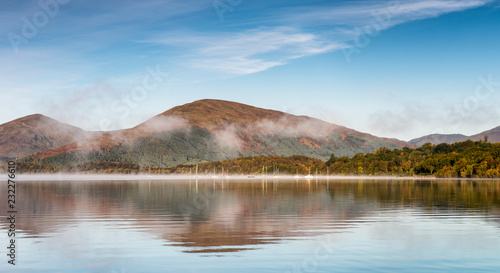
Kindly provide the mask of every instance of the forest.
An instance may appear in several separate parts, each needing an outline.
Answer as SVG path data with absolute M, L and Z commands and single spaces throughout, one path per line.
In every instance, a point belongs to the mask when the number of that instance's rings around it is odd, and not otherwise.
M 334 174 L 383 175 L 414 176 L 431 175 L 437 177 L 443 177 L 450 178 L 454 177 L 471 178 L 500 178 L 500 143 L 488 143 L 486 137 L 484 140 L 476 142 L 469 140 L 452 144 L 443 143 L 436 145 L 432 145 L 428 143 L 416 149 L 405 148 L 392 150 L 387 148 L 380 148 L 375 153 L 361 154 L 357 154 L 351 158 L 332 156 L 325 164 Z
M 22 173 L 55 173 L 59 172 L 72 173 L 81 173 L 160 174 L 195 174 L 197 170 L 199 174 L 250 174 L 257 175 L 266 174 L 270 175 L 299 174 L 337 175 L 408 176 L 428 176 L 452 178 L 500 178 L 500 143 L 489 143 L 486 138 L 480 141 L 473 141 L 469 140 L 452 144 L 443 143 L 436 145 L 426 144 L 416 149 L 406 148 L 392 150 L 384 147 L 380 148 L 374 153 L 359 153 L 350 158 L 345 156 L 339 157 L 332 154 L 326 162 L 317 159 L 299 155 L 286 157 L 282 156 L 264 156 L 242 157 L 227 160 L 201 163 L 196 165 L 192 164 L 184 164 L 166 168 L 157 168 L 140 166 L 128 163 L 103 161 L 99 159 L 98 153 L 94 153 L 92 162 L 79 163 L 69 166 L 64 166 L 53 164 L 48 164 L 42 160 L 25 160 L 18 161 L 18 171 Z M 72 155 L 76 158 L 66 159 L 78 162 L 76 155 Z

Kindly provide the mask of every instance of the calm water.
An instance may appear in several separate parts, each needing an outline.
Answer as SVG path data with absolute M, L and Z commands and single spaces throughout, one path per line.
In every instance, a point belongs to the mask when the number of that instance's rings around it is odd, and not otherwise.
M 6 188 L 0 188 L 0 237 L 1 255 L 0 272 L 275 272 L 500 272 L 500 181 L 396 181 L 374 180 L 344 181 L 288 181 L 278 180 L 224 181 L 217 180 L 187 181 L 18 181 L 17 198 L 18 211 L 17 220 L 17 266 L 7 264 Z

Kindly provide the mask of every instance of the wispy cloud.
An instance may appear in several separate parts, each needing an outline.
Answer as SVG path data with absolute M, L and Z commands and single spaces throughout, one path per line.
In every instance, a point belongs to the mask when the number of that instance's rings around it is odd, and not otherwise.
M 486 0 L 451 0 L 365 1 L 361 0 L 345 1 L 293 1 L 285 3 L 277 0 L 244 2 L 221 23 L 213 8 L 211 0 L 144 0 L 72 1 L 60 6 L 57 15 L 51 18 L 27 44 L 21 44 L 20 54 L 14 54 L 11 43 L 6 37 L 11 32 L 21 35 L 25 17 L 32 22 L 34 14 L 43 10 L 38 1 L 3 1 L 0 5 L 0 36 L 4 37 L 0 42 L 0 77 L 3 92 L 24 105 L 25 112 L 40 111 L 40 100 L 74 103 L 74 108 L 81 108 L 82 116 L 90 105 L 99 106 L 99 101 L 84 103 L 84 95 L 66 99 L 65 95 L 86 94 L 90 97 L 96 92 L 112 93 L 102 99 L 113 99 L 127 90 L 127 86 L 136 84 L 145 66 L 160 64 L 175 74 L 179 81 L 202 82 L 206 79 L 214 82 L 222 77 L 233 77 L 260 72 L 292 63 L 296 59 L 351 48 L 359 34 L 358 30 L 378 22 L 380 31 L 408 22 L 435 17 L 488 5 L 498 7 L 498 1 Z M 392 124 L 381 124 L 390 130 L 399 131 Z M 73 115 L 86 125 L 79 112 Z M 207 95 L 193 90 L 193 97 Z M 100 118 L 114 113 L 96 113 Z M 302 68 L 298 73 L 307 73 L 309 68 Z M 116 123 L 117 127 L 125 124 Z
M 447 13 L 465 10 L 482 6 L 494 1 L 492 0 L 411 0 L 409 1 L 349 1 L 347 5 L 345 2 L 339 5 L 323 6 L 285 8 L 280 12 L 281 16 L 275 18 L 275 20 L 289 23 L 305 25 L 320 25 L 343 26 L 349 27 L 366 24 L 376 16 L 382 14 L 390 14 L 391 22 L 388 27 L 406 22 L 436 17 Z
M 244 24 L 237 20 L 233 24 L 225 22 L 222 26 L 205 29 L 200 26 L 179 24 L 179 22 L 198 12 L 213 8 L 210 1 L 202 0 L 186 1 L 172 0 L 162 1 L 158 0 L 144 1 L 125 0 L 118 3 L 114 1 L 98 3 L 94 1 L 71 1 L 60 8 L 60 12 L 37 38 L 48 39 L 54 36 L 57 40 L 46 42 L 49 46 L 53 43 L 73 49 L 76 54 L 91 54 L 100 50 L 107 50 L 118 43 L 133 48 L 134 41 L 147 42 L 168 47 L 169 52 L 175 52 L 183 65 L 192 68 L 231 75 L 244 75 L 264 71 L 274 67 L 287 64 L 294 59 L 349 48 L 351 43 L 360 33 L 353 28 L 365 26 L 380 16 L 386 16 L 384 24 L 378 26 L 380 30 L 411 21 L 435 17 L 448 13 L 479 7 L 494 2 L 490 0 L 433 0 L 387 1 L 342 1 L 313 6 L 301 5 L 292 8 L 270 7 L 261 13 L 253 13 L 254 19 L 244 18 Z M 28 17 L 41 8 L 36 4 L 31 5 L 23 4 L 20 9 L 7 8 L 0 14 L 6 18 L 18 18 L 14 24 L 5 25 L 4 33 L 21 28 L 21 17 Z M 167 32 L 160 27 L 151 32 L 151 26 L 163 23 L 170 25 Z
M 413 0 L 411 1 L 351 1 L 340 4 L 324 6 L 298 6 L 291 8 L 283 8 L 270 11 L 255 20 L 259 25 L 267 24 L 267 27 L 258 27 L 235 31 L 205 33 L 192 31 L 170 32 L 145 41 L 151 43 L 182 47 L 186 50 L 182 63 L 192 68 L 196 68 L 233 75 L 244 75 L 264 71 L 271 68 L 289 63 L 293 59 L 344 49 L 351 47 L 349 42 L 355 40 L 360 33 L 354 29 L 377 22 L 377 32 L 407 22 L 436 17 L 447 13 L 465 10 L 482 6 L 492 2 L 492 0 Z
M 264 27 L 237 33 L 220 33 L 208 35 L 203 35 L 199 33 L 177 34 L 164 36 L 176 38 L 159 38 L 148 41 L 149 42 L 189 47 L 191 49 L 186 55 L 187 59 L 185 63 L 191 67 L 217 71 L 228 74 L 241 75 L 254 73 L 266 70 L 273 67 L 286 64 L 289 60 L 315 54 L 322 53 L 342 48 L 341 44 L 325 40 L 315 34 L 303 32 L 297 29 L 286 27 Z

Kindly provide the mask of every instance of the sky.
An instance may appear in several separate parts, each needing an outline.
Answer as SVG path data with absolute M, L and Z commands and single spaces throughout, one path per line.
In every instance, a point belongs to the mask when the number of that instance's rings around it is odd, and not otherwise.
M 0 124 L 29 114 L 40 113 L 86 130 L 108 130 L 129 128 L 175 106 L 206 98 L 228 100 L 298 115 L 307 115 L 375 135 L 406 140 L 433 133 L 459 133 L 471 135 L 500 125 L 500 1 L 486 0 L 413 0 L 406 1 L 236 0 L 123 0 L 119 1 L 43 0 L 39 1 L 1 0 L 0 5 L 0 94 L 4 105 L 0 109 Z

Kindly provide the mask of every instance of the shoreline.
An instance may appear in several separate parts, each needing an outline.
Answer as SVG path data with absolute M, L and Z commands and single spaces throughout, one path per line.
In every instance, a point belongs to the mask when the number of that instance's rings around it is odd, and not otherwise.
M 322 180 L 421 180 L 432 180 L 434 181 L 443 180 L 500 180 L 500 179 L 490 178 L 439 178 L 428 176 L 415 176 L 411 177 L 399 176 L 358 176 L 352 175 L 348 176 L 336 175 L 321 175 L 308 177 L 304 176 L 284 175 L 277 176 L 269 175 L 265 176 L 255 175 L 201 175 L 197 176 L 193 175 L 171 174 L 162 175 L 132 174 L 68 174 L 61 173 L 57 174 L 16 174 L 16 180 L 23 181 L 34 181 L 39 180 L 43 181 L 50 180 L 74 180 L 78 181 L 93 180 L 97 181 L 114 180 L 125 180 L 129 181 L 134 180 L 212 180 L 216 179 L 221 180 L 246 180 L 250 181 L 255 180 L 297 180 L 301 181 Z
M 301 181 L 324 180 L 332 180 L 336 181 L 343 180 L 392 180 L 396 181 L 401 180 L 417 180 L 448 181 L 452 180 L 461 181 L 500 181 L 500 178 L 440 178 L 432 176 L 414 176 L 410 177 L 402 176 L 361 176 L 351 175 L 347 176 L 339 175 L 316 175 L 311 177 L 291 175 L 263 175 L 200 175 L 198 176 L 186 174 L 154 174 L 150 175 L 144 174 L 86 174 L 64 173 L 56 174 L 16 174 L 16 180 L 21 181 L 48 181 L 52 180 L 65 181 L 121 181 L 146 180 L 157 181 L 166 180 L 164 181 L 205 180 L 245 180 L 249 181 L 256 180 L 296 180 Z M 0 175 L 7 175 L 5 172 Z

